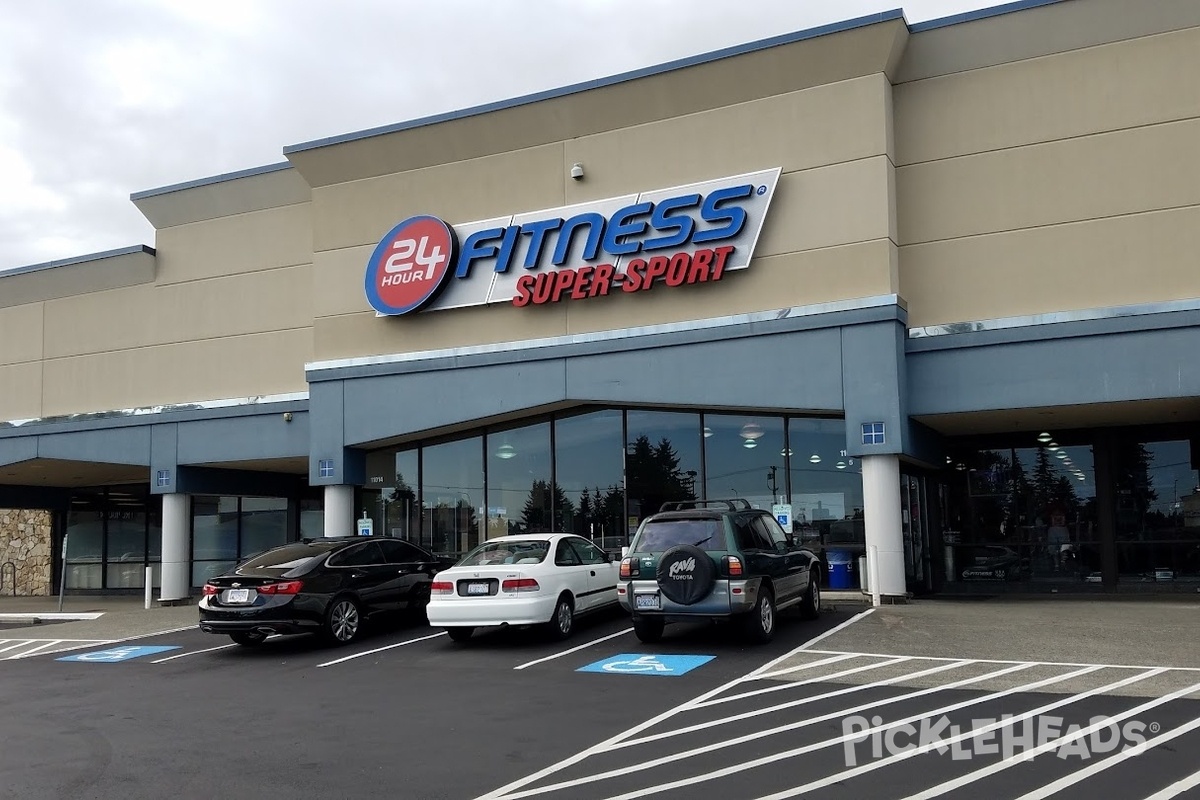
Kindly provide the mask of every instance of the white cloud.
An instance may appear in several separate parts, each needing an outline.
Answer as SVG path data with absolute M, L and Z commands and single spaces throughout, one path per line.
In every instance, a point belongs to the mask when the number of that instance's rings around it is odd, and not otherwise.
M 886 10 L 893 5 L 883 0 L 603 0 L 463 0 L 327 2 L 320 0 L 49 0 L 0 0 L 0 269 L 153 241 L 153 231 L 128 200 L 131 192 L 283 160 L 283 146 L 499 100 L 639 68 L 748 41 Z M 981 0 L 915 0 L 905 5 L 910 22 L 989 5 Z

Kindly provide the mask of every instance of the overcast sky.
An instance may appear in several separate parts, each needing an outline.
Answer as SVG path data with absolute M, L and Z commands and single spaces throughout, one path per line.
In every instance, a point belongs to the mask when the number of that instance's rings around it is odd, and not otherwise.
M 997 4 L 987 0 L 455 0 L 0 0 L 0 270 L 154 241 L 154 231 L 128 199 L 133 192 L 282 161 L 284 146 L 507 98 L 651 65 L 698 53 L 903 6 L 910 24 Z

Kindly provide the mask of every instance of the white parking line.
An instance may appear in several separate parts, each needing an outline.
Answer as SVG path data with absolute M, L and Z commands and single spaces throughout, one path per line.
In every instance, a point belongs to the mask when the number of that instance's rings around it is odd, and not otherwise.
M 522 670 L 528 667 L 563 657 L 587 648 L 599 643 L 605 641 L 625 635 L 633 631 L 633 627 L 596 639 L 561 652 L 514 667 L 514 670 Z
M 1069 696 L 1064 699 L 1012 716 L 1006 716 L 1002 721 L 993 723 L 923 745 L 887 758 L 843 771 L 803 785 L 762 797 L 757 800 L 786 800 L 888 766 L 897 762 L 969 739 L 978 737 L 987 732 L 1012 726 L 1021 721 L 1034 718 L 1049 711 L 1068 705 L 1084 698 L 1111 691 L 1167 671 L 1164 669 L 1152 670 L 1085 692 Z M 891 723 L 863 732 L 868 735 L 894 728 L 903 723 Z M 842 739 L 855 738 L 855 734 Z
M 867 689 L 889 685 L 965 666 L 971 662 L 958 662 L 939 666 L 875 682 L 861 684 L 764 708 L 741 713 L 715 721 L 662 732 L 637 739 L 627 739 L 609 749 L 617 749 L 712 727 L 721 724 L 727 724 L 778 711 Z M 1026 667 L 1016 666 L 946 685 L 922 690 L 895 698 L 899 701 L 949 688 L 956 688 L 1017 671 Z M 892 702 L 892 699 L 885 699 L 870 705 L 882 705 Z M 832 718 L 846 713 L 840 711 L 827 717 Z
M 951 684 L 932 689 L 877 701 L 856 707 L 733 738 L 719 741 L 666 756 L 591 775 L 587 777 L 544 786 L 506 796 L 512 800 L 633 773 L 773 736 L 784 732 L 806 727 L 831 719 L 838 719 L 871 708 L 904 700 L 917 695 L 952 688 Z M 702 782 L 773 761 L 787 758 L 839 744 L 854 736 L 845 736 L 840 739 L 810 745 L 787 753 L 770 756 L 748 764 L 698 776 L 620 796 L 620 800 L 630 797 L 637 797 Z M 939 715 L 966 706 L 989 701 L 1020 690 L 1038 688 L 1047 682 L 1039 681 L 1016 689 L 992 694 L 916 716 L 891 724 L 898 725 L 911 721 Z M 1051 678 L 1049 682 L 1065 680 L 1073 674 Z M 712 727 L 722 722 L 716 721 L 695 728 Z
M 828 635 L 824 633 L 740 677 L 727 682 L 675 707 L 661 713 L 629 729 L 580 752 L 525 777 L 512 782 L 481 796 L 476 800 L 498 800 L 508 797 L 514 791 L 585 760 L 591 756 L 604 751 L 614 744 L 651 728 L 705 700 L 714 697 L 743 682 L 755 679 Z M 873 608 L 862 612 L 833 630 L 839 630 L 871 613 Z
M 794 651 L 760 668 L 757 672 L 766 672 L 768 669 L 794 653 L 807 650 L 813 645 L 837 633 L 874 612 L 875 608 L 872 607 L 865 610 L 827 631 L 806 642 Z
M 1181 727 L 1147 740 L 1142 743 L 1124 750 L 1114 755 L 1022 796 L 1016 800 L 1043 800 L 1070 786 L 1133 757 L 1141 754 L 1154 747 L 1184 735 L 1200 727 L 1200 718 L 1196 718 Z M 1191 776 L 1194 781 L 1196 776 Z
M 335 660 L 316 665 L 319 667 L 325 667 L 334 665 L 380 652 L 428 640 L 447 635 L 445 631 L 438 633 L 413 639 L 407 640 L 371 650 L 346 656 Z
M 1146 798 L 1144 800 L 1171 800 L 1189 789 L 1200 786 L 1200 770 L 1188 777 L 1178 781 Z
M 33 655 L 54 645 L 61 643 L 61 640 L 50 640 L 36 647 L 21 653 L 19 657 L 27 657 Z
M 1008 664 L 1023 663 L 1038 666 L 1069 667 L 1096 667 L 1116 669 L 1145 670 L 1164 668 L 1174 671 L 1195 672 L 1200 672 L 1200 667 L 1191 667 L 1139 665 L 1100 663 L 1072 662 L 1038 661 L 1024 661 L 989 659 L 969 659 L 975 663 L 996 664 Z M 855 652 L 848 655 L 880 658 L 901 657 L 893 654 Z M 956 661 L 961 659 L 944 657 L 924 656 L 908 656 L 908 657 L 934 661 Z M 842 653 L 846 651 L 808 650 L 808 652 L 825 654 Z
M 38 640 L 32 639 L 20 639 L 16 640 L 0 640 L 3 642 L 14 642 L 4 647 L 0 648 L 0 653 L 19 648 Z
M 1082 729 L 1046 742 L 1033 749 L 1014 755 L 999 762 L 943 783 L 911 796 L 905 800 L 929 800 L 1022 763 L 1038 755 L 1056 750 L 1065 745 L 1081 739 L 1109 726 L 1135 716 L 1178 698 L 1186 696 L 1200 690 L 1200 683 L 1154 699 L 1110 717 L 1105 717 L 1099 722 Z
M 784 682 L 777 685 L 726 696 L 705 702 L 694 707 L 696 709 L 709 707 L 723 703 L 745 699 L 754 696 L 797 688 L 805 685 L 830 681 L 853 674 L 902 663 L 912 659 L 901 657 L 857 667 L 830 674 L 799 681 Z M 770 675 L 782 674 L 777 672 Z

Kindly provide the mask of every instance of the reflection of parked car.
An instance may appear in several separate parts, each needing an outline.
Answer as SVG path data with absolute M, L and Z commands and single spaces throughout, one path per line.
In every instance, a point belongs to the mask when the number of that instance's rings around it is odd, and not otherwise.
M 304 540 L 269 550 L 208 581 L 199 605 L 200 629 L 210 633 L 227 634 L 240 645 L 258 645 L 270 634 L 319 633 L 333 644 L 349 643 L 359 634 L 364 618 L 377 613 L 425 608 L 432 576 L 450 563 L 411 542 L 383 537 L 339 537 Z
M 616 607 L 617 565 L 614 558 L 584 538 L 571 534 L 522 534 L 494 538 L 474 549 L 452 568 L 439 573 L 434 580 L 427 614 L 430 624 L 445 627 L 451 639 L 465 642 L 477 627 L 542 625 L 555 638 L 566 638 L 572 633 L 576 615 Z
M 962 580 L 1019 580 L 1029 572 L 1029 562 L 1011 548 L 998 545 L 977 546 L 969 550 L 973 562 L 962 567 L 960 573 Z
M 798 604 L 805 618 L 816 618 L 820 607 L 820 562 L 814 553 L 786 534 L 771 514 L 751 508 L 746 500 L 669 503 L 643 522 L 631 544 L 629 556 L 621 561 L 618 597 L 623 607 L 631 612 L 636 635 L 645 643 L 660 639 L 666 622 L 672 620 L 738 618 L 748 636 L 757 642 L 769 642 L 775 634 L 777 611 Z

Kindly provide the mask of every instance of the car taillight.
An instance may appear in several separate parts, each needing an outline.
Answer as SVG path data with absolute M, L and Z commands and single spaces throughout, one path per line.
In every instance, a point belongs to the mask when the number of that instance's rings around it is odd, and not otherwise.
M 272 584 L 268 584 L 257 587 L 258 594 L 279 595 L 292 595 L 297 594 L 301 591 L 302 585 L 302 581 L 290 581 Z
M 449 581 L 435 581 L 430 584 L 431 594 L 453 594 L 453 583 Z
M 540 589 L 539 585 L 535 579 L 529 578 L 522 578 L 520 579 L 507 579 L 503 581 L 502 586 L 503 591 L 508 592 L 534 592 Z
M 739 576 L 743 575 L 743 567 L 740 559 L 734 556 L 727 556 L 727 568 L 729 576 Z
M 622 578 L 632 578 L 632 567 L 630 558 L 625 558 L 620 562 L 619 575 Z
M 219 588 L 211 584 L 206 583 L 203 587 L 202 591 L 204 596 L 216 596 L 219 592 Z

